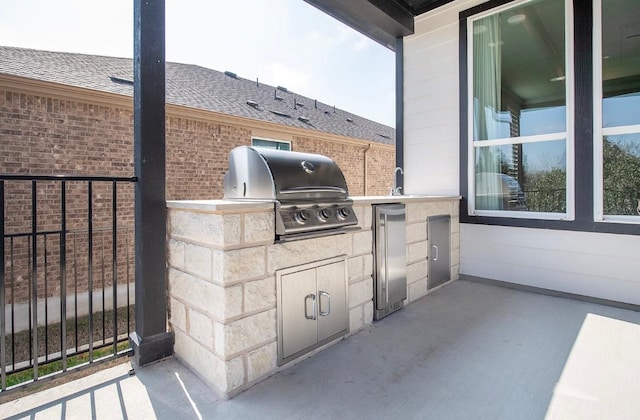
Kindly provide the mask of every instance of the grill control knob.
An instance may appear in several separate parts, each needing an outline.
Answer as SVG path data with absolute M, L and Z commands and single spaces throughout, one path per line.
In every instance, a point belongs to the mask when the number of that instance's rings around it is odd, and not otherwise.
M 351 212 L 352 211 L 348 208 L 340 208 L 337 212 L 337 217 L 341 220 L 345 220 L 350 216 Z
M 308 220 L 310 217 L 310 211 L 306 210 L 303 209 L 295 213 L 294 218 L 299 224 L 305 224 Z
M 320 210 L 318 213 L 318 218 L 321 222 L 325 222 L 329 219 L 331 218 L 332 214 L 331 210 L 332 209 L 327 208 Z

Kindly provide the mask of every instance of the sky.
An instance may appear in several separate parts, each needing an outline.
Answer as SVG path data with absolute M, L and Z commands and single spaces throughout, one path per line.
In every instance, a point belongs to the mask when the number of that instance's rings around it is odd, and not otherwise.
M 166 0 L 166 61 L 194 64 L 220 71 L 231 71 L 244 78 L 275 86 L 282 86 L 291 91 L 390 126 L 395 127 L 395 58 L 394 53 L 301 0 Z M 0 45 L 121 57 L 133 57 L 133 0 L 0 0 Z

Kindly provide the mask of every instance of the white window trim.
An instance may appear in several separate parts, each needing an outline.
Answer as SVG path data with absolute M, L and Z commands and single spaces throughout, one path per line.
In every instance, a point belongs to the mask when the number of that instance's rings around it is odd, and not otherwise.
M 602 53 L 602 6 L 600 0 L 594 0 L 593 5 L 593 69 L 593 131 L 594 135 L 593 144 L 593 178 L 593 198 L 593 212 L 595 221 L 604 221 L 603 160 L 603 154 L 602 105 L 602 65 L 601 61 Z
M 473 22 L 484 17 L 528 3 L 533 0 L 522 0 L 513 2 L 482 12 L 467 19 L 467 138 L 468 152 L 467 157 L 468 215 L 473 216 L 504 217 L 510 218 L 575 221 L 575 167 L 574 116 L 575 112 L 574 51 L 574 26 L 572 1 L 565 0 L 565 45 L 566 51 L 565 58 L 566 80 L 566 132 L 515 138 L 474 141 L 473 106 Z M 552 213 L 523 211 L 481 210 L 475 210 L 475 148 L 482 146 L 502 145 L 539 142 L 564 139 L 566 143 L 566 213 Z
M 280 143 L 287 144 L 289 145 L 289 149 L 292 150 L 292 143 L 291 141 L 276 139 L 269 138 L 257 136 L 252 136 L 251 139 L 251 146 L 255 146 L 253 145 L 254 140 L 259 140 L 268 141 L 276 143 Z M 261 146 L 256 146 L 254 147 L 259 147 Z
M 602 80 L 603 76 L 602 67 L 602 38 L 603 34 L 602 19 L 602 0 L 594 0 L 593 5 L 593 117 L 593 129 L 594 137 L 593 141 L 594 165 L 593 171 L 594 199 L 594 207 L 593 212 L 595 221 L 602 222 L 640 224 L 639 216 L 627 215 L 604 215 L 604 181 L 603 162 L 604 145 L 603 136 L 608 135 L 635 134 L 640 132 L 640 124 L 614 127 L 603 127 L 603 97 Z

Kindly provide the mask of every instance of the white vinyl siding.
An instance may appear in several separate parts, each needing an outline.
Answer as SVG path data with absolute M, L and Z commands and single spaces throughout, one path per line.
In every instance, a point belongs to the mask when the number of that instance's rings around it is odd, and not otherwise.
M 461 273 L 486 278 L 535 287 L 639 305 L 640 301 L 640 260 L 637 255 L 640 244 L 640 236 L 534 229 L 479 225 L 461 224 Z
M 480 3 L 475 1 L 443 7 L 436 12 L 418 17 L 415 23 L 416 33 L 404 39 L 404 141 L 405 191 L 409 194 L 459 195 L 459 133 L 458 30 L 458 12 L 471 5 Z

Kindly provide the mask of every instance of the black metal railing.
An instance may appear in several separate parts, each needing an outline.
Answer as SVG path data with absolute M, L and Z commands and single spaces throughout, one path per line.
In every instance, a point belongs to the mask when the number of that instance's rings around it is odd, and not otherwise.
M 133 330 L 132 299 L 134 245 L 133 226 L 133 177 L 0 175 L 0 262 L 0 339 L 0 389 L 4 391 L 18 384 L 37 380 L 44 376 L 54 375 L 101 360 L 107 360 L 128 352 L 127 337 Z

